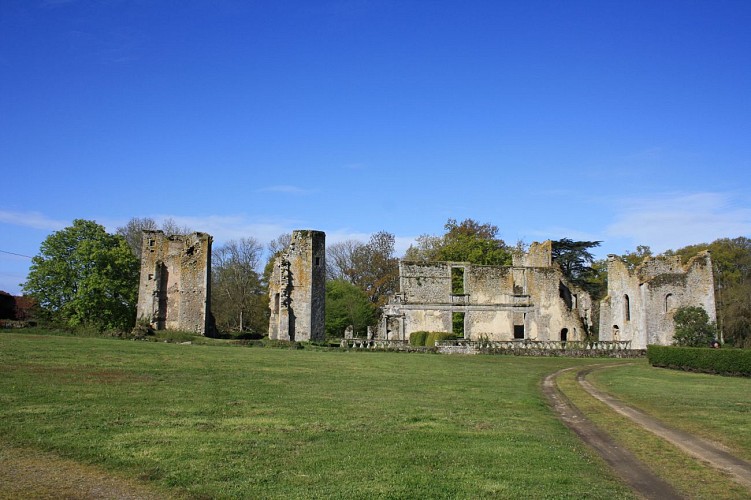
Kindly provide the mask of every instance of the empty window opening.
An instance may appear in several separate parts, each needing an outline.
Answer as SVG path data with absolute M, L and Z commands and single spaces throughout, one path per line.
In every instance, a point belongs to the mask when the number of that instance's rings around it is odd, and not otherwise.
M 672 293 L 670 293 L 666 295 L 665 300 L 665 311 L 666 313 L 673 309 L 674 307 L 674 297 Z
M 614 341 L 619 341 L 620 339 L 620 331 L 618 325 L 613 325 L 613 329 L 612 334 L 613 338 L 611 339 Z
M 452 312 L 452 333 L 458 337 L 464 338 L 465 334 L 465 312 Z
M 195 251 L 195 247 L 193 246 L 186 248 L 186 255 L 191 256 L 193 255 Z
M 525 337 L 525 328 L 523 324 L 521 325 L 514 325 L 514 339 L 524 339 Z
M 451 290 L 453 295 L 465 295 L 465 285 L 464 281 L 465 275 L 465 269 L 462 267 L 451 267 Z
M 563 328 L 560 333 L 560 340 L 564 342 L 567 341 L 568 331 L 568 329 L 567 328 Z
M 320 257 L 315 257 L 315 266 L 320 266 Z
M 624 295 L 624 315 L 625 321 L 630 321 L 631 319 L 630 304 L 630 300 L 628 295 Z

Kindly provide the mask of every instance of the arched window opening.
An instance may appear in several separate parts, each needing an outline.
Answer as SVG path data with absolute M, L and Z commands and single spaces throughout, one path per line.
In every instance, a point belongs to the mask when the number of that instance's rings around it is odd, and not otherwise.
M 567 341 L 568 331 L 568 329 L 567 328 L 563 328 L 560 333 L 560 340 L 563 342 Z
M 613 325 L 612 338 L 612 340 L 617 342 L 618 341 L 620 340 L 620 333 L 619 326 L 617 325 Z
M 670 311 L 674 308 L 674 297 L 672 293 L 668 293 L 665 298 L 665 311 L 666 313 Z

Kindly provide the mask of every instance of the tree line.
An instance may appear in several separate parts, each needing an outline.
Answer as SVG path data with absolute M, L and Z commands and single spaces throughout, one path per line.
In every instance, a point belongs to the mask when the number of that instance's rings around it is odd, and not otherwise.
M 134 218 L 111 234 L 94 221 L 75 220 L 72 225 L 47 236 L 33 260 L 27 280 L 23 285 L 24 293 L 37 299 L 43 317 L 73 327 L 84 327 L 99 330 L 129 330 L 135 322 L 139 275 L 142 230 L 162 230 L 168 235 L 194 232 L 169 218 L 160 224 L 150 218 Z M 326 248 L 326 329 L 328 337 L 341 337 L 346 327 L 352 325 L 357 335 L 363 336 L 368 326 L 376 327 L 380 309 L 399 288 L 398 260 L 395 249 L 395 236 L 387 231 L 378 231 L 366 242 L 352 239 L 333 243 Z M 212 311 L 219 331 L 233 336 L 264 335 L 268 328 L 268 285 L 275 259 L 289 244 L 291 234 L 283 234 L 265 245 L 252 237 L 230 240 L 214 248 L 212 255 L 211 294 Z M 751 347 L 751 239 L 740 237 L 735 239 L 723 238 L 708 244 L 699 244 L 667 251 L 665 255 L 680 255 L 685 262 L 699 251 L 710 250 L 714 264 L 718 326 L 726 342 L 741 347 Z M 459 222 L 449 218 L 441 235 L 422 234 L 405 252 L 404 259 L 414 261 L 452 261 L 486 265 L 511 265 L 513 253 L 526 250 L 523 241 L 510 245 L 500 238 L 498 226 L 469 219 Z M 595 305 L 607 294 L 607 260 L 594 258 L 592 252 L 601 241 L 578 241 L 565 238 L 553 241 L 553 258 L 569 281 L 589 292 Z M 652 255 L 650 247 L 642 245 L 619 256 L 632 268 Z

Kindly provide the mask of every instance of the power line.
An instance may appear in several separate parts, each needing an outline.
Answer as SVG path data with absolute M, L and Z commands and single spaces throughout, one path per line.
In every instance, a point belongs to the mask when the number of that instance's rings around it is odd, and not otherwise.
M 4 251 L 5 250 L 0 250 L 0 253 L 2 253 L 17 256 L 32 259 L 33 257 L 26 255 L 16 253 L 12 252 Z

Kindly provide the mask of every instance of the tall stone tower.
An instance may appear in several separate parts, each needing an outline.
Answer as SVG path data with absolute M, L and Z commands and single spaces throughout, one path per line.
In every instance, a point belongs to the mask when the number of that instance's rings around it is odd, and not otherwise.
M 210 333 L 210 277 L 212 236 L 198 232 L 187 235 L 175 235 L 167 236 L 161 231 L 143 231 L 142 246 L 141 269 L 137 310 L 137 318 L 148 320 L 154 329 L 180 330 L 203 334 Z
M 292 234 L 291 241 L 286 250 L 275 260 L 274 268 L 269 285 L 270 306 L 271 312 L 268 336 L 272 339 L 295 341 L 325 340 L 325 232 L 311 230 L 295 230 Z

